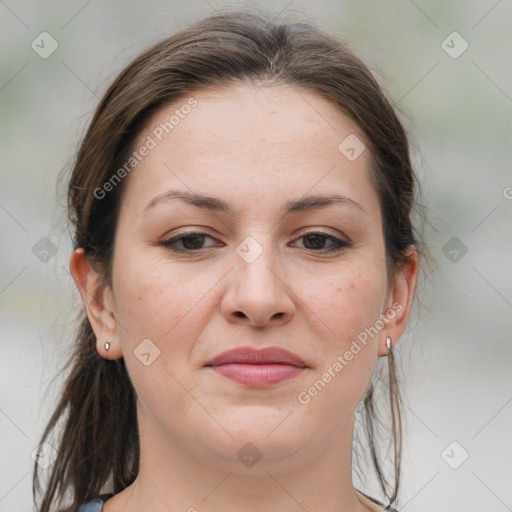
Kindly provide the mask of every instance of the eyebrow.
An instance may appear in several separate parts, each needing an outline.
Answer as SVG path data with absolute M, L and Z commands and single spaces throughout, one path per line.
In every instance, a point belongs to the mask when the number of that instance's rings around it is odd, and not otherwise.
M 188 191 L 174 190 L 169 190 L 153 198 L 145 207 L 144 212 L 158 204 L 168 202 L 174 199 L 179 199 L 198 208 L 230 214 L 234 213 L 233 207 L 228 203 L 220 199 L 201 194 Z M 366 209 L 359 203 L 343 195 L 337 194 L 323 194 L 321 195 L 312 195 L 289 201 L 281 208 L 281 213 L 284 215 L 309 211 L 314 209 L 323 208 L 335 204 L 344 204 L 357 209 L 366 214 Z

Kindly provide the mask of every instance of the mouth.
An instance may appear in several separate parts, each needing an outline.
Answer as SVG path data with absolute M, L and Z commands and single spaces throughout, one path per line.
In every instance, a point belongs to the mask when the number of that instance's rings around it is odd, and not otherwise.
M 224 352 L 206 363 L 204 367 L 210 367 L 218 374 L 240 383 L 253 387 L 268 387 L 289 379 L 305 371 L 308 367 L 300 357 L 286 350 L 272 347 L 259 350 L 248 347 L 243 347 Z

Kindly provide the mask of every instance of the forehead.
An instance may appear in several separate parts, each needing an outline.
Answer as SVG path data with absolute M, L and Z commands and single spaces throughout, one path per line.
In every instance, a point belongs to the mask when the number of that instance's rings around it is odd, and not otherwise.
M 151 118 L 139 135 L 135 149 L 151 139 L 151 148 L 129 176 L 128 200 L 147 203 L 153 196 L 177 185 L 184 190 L 207 192 L 240 202 L 250 201 L 252 193 L 272 195 L 283 195 L 302 196 L 312 189 L 316 192 L 329 191 L 333 188 L 356 189 L 356 195 L 375 195 L 369 179 L 369 151 L 365 151 L 352 162 L 340 150 L 340 144 L 352 136 L 362 145 L 365 138 L 361 128 L 332 102 L 306 89 L 288 85 L 259 86 L 247 84 L 238 84 L 219 88 L 208 88 L 194 92 L 160 108 Z
M 307 89 L 287 84 L 277 85 L 255 85 L 240 83 L 219 87 L 203 89 L 182 97 L 159 109 L 152 117 L 141 134 L 155 132 L 156 139 L 173 139 L 175 143 L 182 142 L 182 137 L 201 139 L 205 148 L 212 144 L 235 145 L 240 142 L 246 143 L 249 139 L 253 142 L 286 144 L 301 141 L 309 153 L 313 148 L 315 153 L 327 147 L 335 147 L 349 134 L 355 134 L 363 141 L 365 137 L 359 126 L 334 103 Z M 193 98 L 195 105 L 192 109 L 188 106 Z M 252 149 L 251 145 L 244 148 L 246 152 Z M 179 146 L 173 149 L 179 151 Z

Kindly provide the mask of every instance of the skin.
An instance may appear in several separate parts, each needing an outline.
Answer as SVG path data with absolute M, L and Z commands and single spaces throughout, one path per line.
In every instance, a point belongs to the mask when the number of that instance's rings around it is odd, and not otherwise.
M 365 141 L 362 129 L 330 103 L 314 93 L 285 86 L 238 85 L 195 93 L 198 104 L 134 169 L 126 180 L 115 241 L 112 286 L 102 283 L 101 274 L 89 265 L 81 249 L 76 250 L 69 264 L 96 336 L 98 354 L 109 359 L 124 358 L 136 392 L 141 450 L 140 474 L 134 483 L 105 503 L 104 512 L 167 511 L 269 511 L 352 512 L 382 509 L 356 491 L 352 483 L 351 452 L 355 409 L 363 397 L 378 357 L 387 354 L 386 335 L 396 343 L 406 326 L 416 283 L 418 260 L 413 246 L 408 251 L 408 260 L 392 282 L 387 283 L 384 242 L 378 196 L 370 181 L 368 149 L 351 162 L 337 148 L 350 133 Z M 284 348 L 299 355 L 309 367 L 295 377 L 268 388 L 249 388 L 203 367 L 206 361 L 226 350 L 243 346 Z M 402 308 L 307 405 L 299 402 L 298 394 L 309 389 L 365 329 L 373 325 L 395 302 Z M 152 199 L 170 189 L 196 192 L 224 200 L 232 206 L 234 213 L 204 210 L 175 198 L 146 207 Z M 279 210 L 288 200 L 329 193 L 343 194 L 363 208 L 340 203 L 283 216 Z M 184 233 L 184 229 L 208 234 L 189 254 L 176 253 L 158 243 Z M 168 119 L 188 98 L 159 109 L 138 137 L 141 144 L 158 124 Z M 147 367 L 133 353 L 145 338 L 152 341 L 161 354 Z M 235 250 L 248 237 L 254 237 L 263 252 L 249 264 Z M 263 455 L 255 465 L 246 468 L 236 453 L 250 441 Z M 326 252 L 334 245 L 327 238 L 316 241 L 303 236 L 320 231 L 352 244 L 338 252 Z M 104 347 L 105 341 L 112 343 L 108 353 Z

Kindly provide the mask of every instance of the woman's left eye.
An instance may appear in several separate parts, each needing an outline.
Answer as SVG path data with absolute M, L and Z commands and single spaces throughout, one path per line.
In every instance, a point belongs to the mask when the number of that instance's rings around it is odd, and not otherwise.
M 303 238 L 310 241 L 309 245 L 311 245 L 316 249 L 320 248 L 323 252 L 336 252 L 341 250 L 350 246 L 351 245 L 347 242 L 339 239 L 339 238 L 320 232 L 312 232 L 301 236 L 299 239 Z M 331 242 L 332 244 L 330 248 L 318 247 L 323 246 L 327 242 Z
M 336 237 L 320 232 L 312 232 L 301 235 L 297 240 L 303 239 L 308 242 L 304 244 L 306 249 L 316 252 L 326 252 L 330 253 L 339 251 L 350 246 L 351 244 Z M 171 238 L 168 240 L 164 240 L 158 244 L 174 252 L 181 253 L 188 253 L 197 252 L 210 247 L 202 247 L 205 238 L 214 238 L 205 233 L 195 232 Z M 331 248 L 325 248 L 326 242 L 331 242 Z

